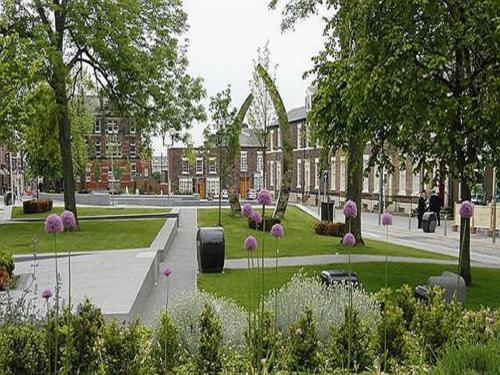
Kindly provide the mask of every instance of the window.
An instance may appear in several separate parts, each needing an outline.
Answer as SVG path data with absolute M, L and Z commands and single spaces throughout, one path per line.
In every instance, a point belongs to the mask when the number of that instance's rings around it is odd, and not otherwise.
M 363 192 L 367 193 L 368 191 L 369 193 L 369 179 L 367 175 L 365 174 L 368 168 L 369 162 L 369 155 L 363 155 Z
M 379 193 L 380 189 L 380 166 L 376 165 L 375 165 L 373 169 L 374 179 L 374 185 L 373 192 L 375 193 Z
M 297 124 L 297 128 L 296 126 L 297 132 L 297 149 L 300 149 L 301 147 L 301 141 L 302 143 L 301 137 L 302 139 L 301 134 L 302 136 L 301 131 L 301 124 Z
M 274 143 L 274 130 L 270 130 L 270 137 L 269 141 L 270 145 L 270 151 L 273 151 Z
M 192 193 L 192 182 L 190 178 L 183 177 L 185 178 L 179 178 L 179 192 L 182 194 L 188 194 Z
M 305 133 L 305 148 L 308 148 L 310 146 L 311 142 L 311 135 L 310 126 L 307 126 L 306 124 Z
M 406 181 L 407 175 L 406 170 L 400 170 L 399 179 L 399 195 L 406 195 Z
M 346 162 L 344 157 L 341 157 L 340 160 L 340 191 L 344 192 L 346 188 Z
M 136 128 L 135 126 L 131 126 L 130 129 L 130 134 L 135 134 L 136 132 Z
M 147 177 L 145 178 L 149 177 L 149 168 L 145 167 L 143 171 L 144 177 Z
M 315 178 L 315 183 L 314 185 L 316 190 L 319 189 L 319 172 L 320 172 L 318 168 L 319 164 L 319 159 L 317 158 L 315 158 L 315 168 L 314 172 Z
M 336 158 L 332 157 L 331 160 L 330 182 L 330 190 L 332 191 L 336 191 Z
M 276 164 L 276 190 L 280 190 L 281 188 L 281 166 L 280 162 L 277 161 Z
M 260 172 L 263 170 L 263 153 L 262 151 L 258 151 L 257 154 L 257 161 L 256 170 Z
M 310 162 L 309 160 L 305 160 L 304 163 L 304 188 L 307 193 L 310 189 L 311 182 L 311 178 L 310 174 L 311 174 Z
M 217 173 L 216 166 L 216 158 L 213 158 L 213 157 L 209 159 L 209 172 L 210 174 L 214 174 Z
M 88 183 L 92 182 L 91 181 L 91 170 L 90 166 L 87 166 L 85 176 L 85 181 Z
M 278 126 L 277 133 L 277 147 L 278 149 L 281 148 L 281 131 L 279 127 Z
M 135 141 L 131 141 L 133 142 L 130 142 L 130 158 L 136 158 L 136 145 Z
M 207 180 L 207 188 L 208 193 L 211 193 L 215 195 L 218 195 L 219 191 L 219 178 L 217 177 L 209 177 Z
M 202 174 L 203 172 L 203 158 L 197 158 L 196 161 L 196 174 Z
M 114 182 L 114 174 L 112 169 L 110 167 L 108 170 L 108 181 L 113 182 Z
M 414 195 L 418 195 L 420 192 L 420 172 L 416 166 L 413 166 L 412 183 L 412 187 L 413 193 Z
M 118 124 L 117 120 L 109 120 L 107 121 L 108 133 L 111 134 L 117 134 L 118 132 Z
M 270 182 L 270 186 L 274 187 L 275 185 L 275 180 L 274 182 L 275 177 L 274 172 L 274 162 L 272 161 L 270 161 L 269 166 L 270 167 L 269 170 Z
M 301 188 L 301 183 L 302 179 L 301 174 L 302 176 L 302 161 L 303 160 L 299 159 L 297 161 L 297 174 L 296 172 L 297 178 L 296 187 L 299 188 Z
M 181 164 L 181 168 L 182 174 L 189 174 L 189 165 L 188 160 L 187 158 L 183 158 Z
M 262 177 L 259 175 L 254 175 L 253 179 L 254 183 L 254 189 L 256 190 L 260 190 L 262 187 Z
M 100 141 L 96 141 L 95 144 L 95 157 L 97 158 L 101 158 L 101 145 Z
M 247 172 L 247 166 L 248 168 L 247 161 L 247 153 L 246 151 L 242 151 L 240 154 L 240 168 L 241 172 Z
M 135 163 L 131 163 L 130 168 L 130 173 L 132 178 L 135 178 L 137 174 L 136 164 Z
M 100 119 L 96 119 L 95 124 L 95 128 L 94 126 L 95 133 L 101 133 L 101 121 Z

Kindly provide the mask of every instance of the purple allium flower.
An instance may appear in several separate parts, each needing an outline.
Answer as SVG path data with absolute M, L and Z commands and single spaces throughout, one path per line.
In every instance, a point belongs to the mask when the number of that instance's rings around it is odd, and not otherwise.
M 262 217 L 259 212 L 255 211 L 251 213 L 251 220 L 257 224 L 260 224 L 262 221 Z
M 270 205 L 272 202 L 272 197 L 270 192 L 266 189 L 262 189 L 258 194 L 257 199 L 260 204 L 265 205 Z
M 43 299 L 47 300 L 52 297 L 53 293 L 51 289 L 45 289 L 44 291 L 43 289 L 42 295 L 41 295 Z
M 354 246 L 356 242 L 355 237 L 352 233 L 348 232 L 343 238 L 343 242 L 342 240 L 344 246 Z
M 252 214 L 253 210 L 251 205 L 249 203 L 245 203 L 242 208 L 242 212 L 245 217 L 250 218 Z
M 274 224 L 271 229 L 271 235 L 277 238 L 282 238 L 284 235 L 284 230 L 281 224 Z
M 343 210 L 344 214 L 347 218 L 355 218 L 357 215 L 357 207 L 355 202 L 349 199 L 345 202 Z
M 63 223 L 61 219 L 58 215 L 54 214 L 50 214 L 46 219 L 45 224 L 45 229 L 46 233 L 51 234 L 56 234 L 64 231 L 64 227 Z
M 164 277 L 165 275 L 168 278 L 172 273 L 172 269 L 168 266 L 163 270 Z
M 469 201 L 463 201 L 461 204 L 460 210 L 460 214 L 462 218 L 469 219 L 474 216 L 474 205 Z
M 295 332 L 295 335 L 298 336 L 302 336 L 303 334 L 303 332 L 301 328 L 297 328 Z
M 389 226 L 393 224 L 393 219 L 391 214 L 387 212 L 385 212 L 382 216 L 382 224 L 385 226 Z
M 74 229 L 76 226 L 76 220 L 74 215 L 73 212 L 66 210 L 62 213 L 61 218 L 61 219 L 65 229 Z
M 244 243 L 245 249 L 249 251 L 251 251 L 257 248 L 257 241 L 254 236 L 249 236 L 245 239 Z

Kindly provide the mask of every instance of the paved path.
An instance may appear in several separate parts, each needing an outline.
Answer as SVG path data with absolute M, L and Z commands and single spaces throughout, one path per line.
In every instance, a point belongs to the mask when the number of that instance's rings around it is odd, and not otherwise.
M 180 208 L 180 225 L 175 239 L 167 254 L 165 261 L 159 265 L 161 273 L 167 265 L 172 268 L 172 274 L 169 279 L 169 295 L 171 299 L 178 291 L 188 290 L 192 290 L 196 288 L 197 261 L 196 258 L 196 240 L 197 220 L 196 209 L 192 208 Z M 161 274 L 155 287 L 152 292 L 144 308 L 143 319 L 147 324 L 153 324 L 161 311 L 165 307 L 167 292 L 167 282 L 165 277 Z

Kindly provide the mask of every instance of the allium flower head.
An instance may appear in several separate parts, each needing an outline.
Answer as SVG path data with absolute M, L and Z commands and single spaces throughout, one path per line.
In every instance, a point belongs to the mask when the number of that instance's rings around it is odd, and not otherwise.
M 168 278 L 172 273 L 172 269 L 168 266 L 163 270 L 164 277 L 165 275 Z
M 45 224 L 45 229 L 46 233 L 51 234 L 56 234 L 64 231 L 64 227 L 63 223 L 61 219 L 58 215 L 54 214 L 50 214 L 46 219 Z
M 254 236 L 249 236 L 245 239 L 244 243 L 245 249 L 249 251 L 251 251 L 257 248 L 257 241 Z
M 355 218 L 357 215 L 357 207 L 355 202 L 349 199 L 345 202 L 343 210 L 344 214 L 347 218 Z
M 53 294 L 51 289 L 46 289 L 44 290 L 43 290 L 42 294 L 42 298 L 46 300 L 47 300 L 52 297 Z
M 303 332 L 301 328 L 297 328 L 295 332 L 295 335 L 298 336 L 302 336 L 303 334 Z
M 242 212 L 245 217 L 250 218 L 252 214 L 253 210 L 251 205 L 249 203 L 245 203 L 242 208 Z
M 257 224 L 260 224 L 262 221 L 262 216 L 257 211 L 253 211 L 251 215 L 251 220 Z
M 382 224 L 385 226 L 389 226 L 393 224 L 393 219 L 391 214 L 387 212 L 385 212 L 382 216 Z
M 284 235 L 284 230 L 281 224 L 274 224 L 271 229 L 271 235 L 277 238 L 282 238 Z
M 266 189 L 262 189 L 258 194 L 257 199 L 260 204 L 265 205 L 270 205 L 272 202 L 272 197 L 270 192 Z
M 343 242 L 342 240 L 344 246 L 354 246 L 356 242 L 355 237 L 352 233 L 348 232 L 343 238 Z
M 76 220 L 74 215 L 73 212 L 66 210 L 62 213 L 61 218 L 65 229 L 72 229 L 76 227 Z
M 474 205 L 469 201 L 463 201 L 461 204 L 460 210 L 460 214 L 462 218 L 464 218 L 468 219 L 474 216 Z

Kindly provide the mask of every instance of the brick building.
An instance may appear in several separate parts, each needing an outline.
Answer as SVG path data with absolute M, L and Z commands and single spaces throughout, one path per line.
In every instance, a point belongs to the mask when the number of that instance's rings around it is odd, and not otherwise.
M 133 119 L 122 117 L 110 109 L 108 102 L 104 100 L 102 104 L 96 98 L 90 98 L 94 110 L 95 122 L 93 130 L 88 139 L 89 153 L 89 162 L 85 181 L 79 181 L 79 187 L 91 190 L 108 189 L 118 190 L 127 188 L 131 190 L 139 189 L 146 190 L 151 174 L 151 168 L 150 163 L 142 159 L 142 145 L 140 132 L 137 128 Z
M 7 148 L 1 145 L 0 146 L 0 194 L 2 194 L 7 190 L 9 185 L 10 185 L 10 171 L 9 173 L 10 167 L 8 161 L 8 152 Z

